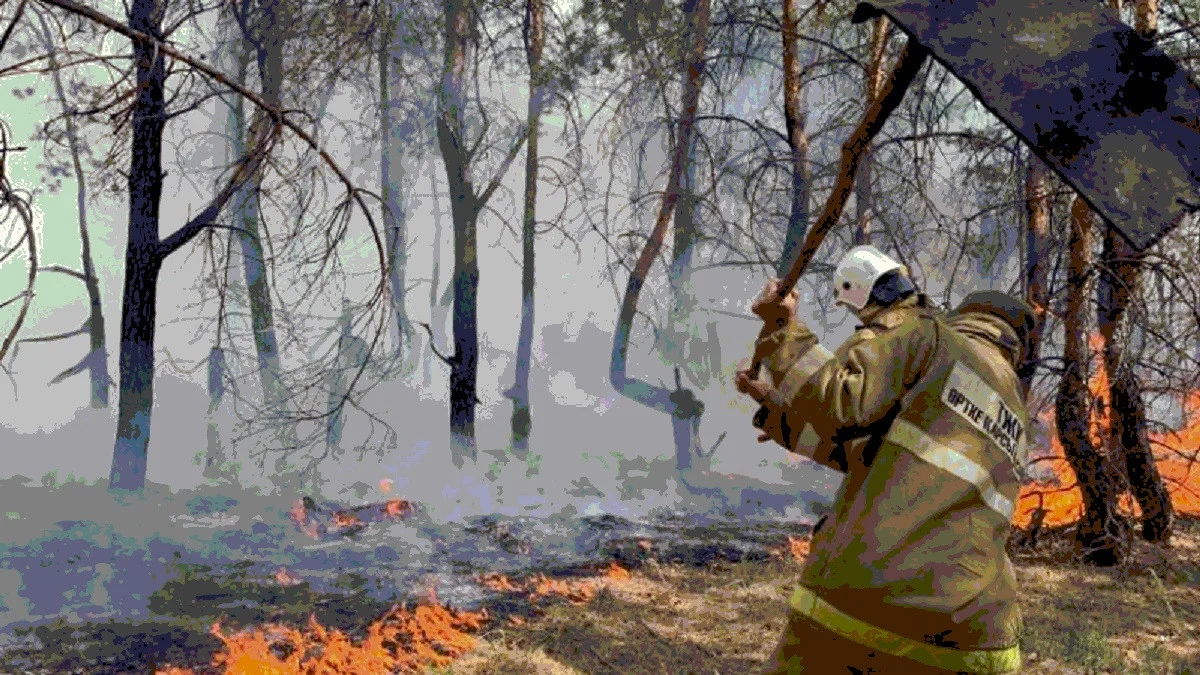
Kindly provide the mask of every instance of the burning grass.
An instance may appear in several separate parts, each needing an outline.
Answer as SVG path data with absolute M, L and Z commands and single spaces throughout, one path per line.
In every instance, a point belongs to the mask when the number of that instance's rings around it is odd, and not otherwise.
M 358 675 L 396 673 L 422 673 L 431 668 L 444 668 L 475 648 L 478 643 L 474 635 L 491 621 L 487 609 L 476 612 L 453 610 L 438 603 L 432 587 L 428 592 L 428 601 L 411 609 L 394 606 L 382 617 L 368 626 L 363 637 L 356 641 L 343 631 L 326 627 L 311 615 L 303 630 L 274 622 L 243 630 L 226 631 L 219 622 L 212 624 L 210 634 L 221 642 L 221 650 L 213 656 L 211 672 L 235 675 L 250 673 L 269 675 Z M 599 590 L 631 578 L 631 572 L 615 563 L 611 563 L 592 578 L 558 579 L 539 573 L 522 580 L 514 580 L 501 574 L 482 575 L 478 580 L 485 589 L 522 597 L 531 604 L 543 604 L 548 598 L 563 598 L 576 605 L 591 603 Z M 156 675 L 200 675 L 195 671 L 177 667 L 156 670 Z M 507 626 L 517 627 L 527 625 L 525 617 L 508 616 Z M 286 570 L 279 570 L 280 583 L 290 583 L 293 578 Z
M 562 598 L 573 604 L 580 605 L 585 604 L 593 600 L 599 590 L 608 584 L 625 581 L 632 577 L 629 570 L 612 561 L 598 576 L 589 579 L 555 578 L 542 573 L 536 573 L 524 579 L 514 579 L 499 573 L 490 573 L 479 575 L 476 581 L 483 587 L 492 591 L 526 598 L 531 602 L 536 603 L 552 598 Z
M 1184 424 L 1176 431 L 1149 433 L 1149 440 L 1155 454 L 1159 471 L 1166 485 L 1177 515 L 1200 517 L 1200 470 L 1195 466 L 1200 460 L 1200 393 L 1193 393 L 1184 403 Z M 1062 446 L 1056 434 L 1051 434 L 1049 452 L 1036 459 L 1049 466 L 1059 485 L 1037 483 L 1025 486 L 1021 491 L 1013 521 L 1014 527 L 1027 528 L 1039 510 L 1044 510 L 1042 525 L 1048 527 L 1071 525 L 1078 520 L 1082 512 L 1082 499 L 1074 471 L 1066 460 Z M 1093 361 L 1088 386 L 1094 404 L 1089 414 L 1089 439 L 1093 447 L 1103 448 L 1111 426 L 1109 407 L 1109 381 L 1099 356 L 1103 351 L 1103 339 L 1098 335 L 1093 335 L 1089 343 Z M 1121 496 L 1118 506 L 1124 515 L 1135 518 L 1140 516 L 1140 508 L 1127 492 Z M 1049 409 L 1042 414 L 1042 420 L 1049 428 L 1054 429 L 1056 411 Z
M 453 673 L 457 675 L 574 675 L 580 673 L 655 672 L 738 673 L 759 671 L 779 637 L 787 611 L 787 597 L 797 582 L 809 540 L 794 536 L 779 539 L 775 554 L 765 560 L 698 564 L 660 562 L 651 554 L 629 569 L 616 564 L 577 570 L 573 575 L 536 573 L 521 577 L 487 573 L 476 580 L 499 597 L 483 612 L 461 612 L 440 605 L 432 593 L 424 604 L 361 611 L 362 622 L 336 627 L 333 614 L 299 616 L 289 610 L 286 620 L 208 621 L 195 629 L 215 646 L 209 651 L 158 662 L 157 675 L 226 675 L 238 673 L 357 675 L 375 673 Z M 1134 562 L 1123 567 L 1097 570 L 1072 563 L 1068 531 L 1052 531 L 1037 550 L 1014 553 L 1027 629 L 1022 642 L 1030 659 L 1024 673 L 1182 673 L 1185 666 L 1200 671 L 1200 521 L 1182 519 L 1171 548 L 1138 542 Z M 290 595 L 307 585 L 289 586 L 290 574 L 282 570 L 277 582 Z M 257 617 L 272 614 L 265 595 Z
M 722 562 L 701 566 L 645 562 L 626 582 L 601 589 L 589 604 L 560 604 L 532 621 L 498 625 L 481 635 L 481 646 L 453 665 L 455 675 L 616 673 L 635 672 L 726 673 L 758 672 L 784 629 L 788 595 L 798 581 L 805 539 L 793 537 L 768 562 Z M 1126 567 L 1098 570 L 1074 564 L 1065 532 L 1038 550 L 1014 558 L 1020 582 L 1020 600 L 1027 628 L 1021 642 L 1028 662 L 1022 672 L 1028 675 L 1082 675 L 1086 673 L 1177 674 L 1200 671 L 1200 545 L 1200 520 L 1181 519 L 1176 541 L 1169 550 L 1139 542 L 1137 559 Z
M 367 628 L 365 638 L 357 642 L 341 631 L 325 627 L 312 616 L 304 630 L 273 624 L 247 630 L 226 632 L 218 622 L 211 627 L 211 634 L 223 643 L 223 649 L 213 657 L 213 667 L 227 675 L 257 674 L 268 675 L 356 675 L 423 672 L 429 667 L 443 667 L 475 647 L 476 641 L 472 634 L 480 629 L 488 619 L 486 612 L 455 611 L 439 605 L 421 605 L 411 610 L 397 606 Z M 171 667 L 157 671 L 157 675 L 196 675 L 192 670 Z

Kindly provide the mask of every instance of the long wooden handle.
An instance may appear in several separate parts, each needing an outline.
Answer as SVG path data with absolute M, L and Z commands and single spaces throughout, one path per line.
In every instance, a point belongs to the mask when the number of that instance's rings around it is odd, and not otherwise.
M 823 212 L 807 235 L 787 275 L 783 278 L 778 290 L 778 299 L 784 299 L 798 281 L 826 236 L 839 221 L 854 184 L 860 160 L 893 111 L 897 108 L 905 93 L 928 57 L 929 50 L 910 38 L 903 49 L 897 63 L 877 98 L 869 106 L 855 131 L 842 147 L 841 170 L 833 191 L 826 202 Z M 764 356 L 756 346 L 751 371 L 757 373 Z

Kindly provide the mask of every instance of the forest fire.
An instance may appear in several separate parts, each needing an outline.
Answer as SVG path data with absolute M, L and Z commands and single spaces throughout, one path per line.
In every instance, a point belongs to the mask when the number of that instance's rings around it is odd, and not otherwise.
M 1150 432 L 1149 439 L 1157 460 L 1157 466 L 1165 482 L 1176 512 L 1181 514 L 1200 515 L 1200 471 L 1192 470 L 1200 444 L 1200 392 L 1190 394 L 1184 406 L 1184 424 L 1178 431 L 1162 433 Z M 1021 491 L 1013 521 L 1014 527 L 1027 528 L 1039 509 L 1044 510 L 1042 525 L 1052 527 L 1073 524 L 1082 515 L 1082 499 L 1075 473 L 1065 458 L 1062 446 L 1055 432 L 1050 434 L 1050 452 L 1035 458 L 1048 465 L 1060 483 L 1059 487 L 1042 484 L 1025 485 Z M 1109 406 L 1109 383 L 1107 372 L 1099 363 L 1104 344 L 1102 336 L 1092 335 L 1088 343 L 1094 361 L 1088 386 L 1094 404 L 1089 414 L 1089 439 L 1093 447 L 1103 447 L 1110 427 Z M 1140 508 L 1127 492 L 1121 496 L 1118 505 L 1123 514 L 1134 517 L 1140 516 Z M 1042 421 L 1051 429 L 1055 428 L 1055 411 L 1051 408 L 1041 415 Z
M 810 551 L 811 537 L 795 537 L 788 535 L 787 540 L 787 544 L 776 547 L 770 548 L 770 555 L 774 558 L 779 559 L 790 558 L 797 562 L 804 562 Z
M 365 528 L 368 523 L 407 517 L 415 511 L 415 505 L 407 500 L 396 498 L 384 502 L 354 507 L 348 509 L 335 507 L 331 508 L 318 506 L 311 498 L 306 497 L 296 501 L 289 512 L 290 518 L 304 534 L 314 539 L 353 534 Z M 388 484 L 381 480 L 381 486 Z
M 593 599 L 600 586 L 605 583 L 626 581 L 632 577 L 630 571 L 616 562 L 612 562 L 604 568 L 597 579 L 567 580 L 553 578 L 539 572 L 524 580 L 515 580 L 501 573 L 489 573 L 477 576 L 476 581 L 483 587 L 494 592 L 508 593 L 527 597 L 531 601 L 543 600 L 553 597 L 562 597 L 574 604 L 585 604 Z
M 430 666 L 443 667 L 475 647 L 477 641 L 471 633 L 478 631 L 489 618 L 486 612 L 455 611 L 438 604 L 418 605 L 412 610 L 397 606 L 368 627 L 364 639 L 356 643 L 340 630 L 325 628 L 313 616 L 304 630 L 275 625 L 227 634 L 217 622 L 211 628 L 211 634 L 222 642 L 224 649 L 214 657 L 213 664 L 227 675 L 252 673 L 268 675 L 357 675 L 369 673 L 420 673 Z M 157 675 L 194 675 L 192 670 L 171 668 L 157 671 Z
M 293 586 L 303 583 L 302 579 L 285 568 L 280 568 L 274 575 L 274 579 L 282 586 Z

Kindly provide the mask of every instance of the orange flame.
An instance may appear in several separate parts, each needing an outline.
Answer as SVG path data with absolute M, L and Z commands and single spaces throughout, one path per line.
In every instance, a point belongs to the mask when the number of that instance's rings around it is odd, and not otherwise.
M 224 675 L 357 675 L 369 673 L 422 673 L 430 666 L 444 667 L 476 646 L 476 640 L 470 633 L 479 630 L 488 618 L 486 611 L 477 612 L 455 611 L 439 605 L 420 605 L 411 611 L 397 606 L 368 627 L 366 637 L 357 645 L 341 631 L 324 627 L 311 616 L 305 631 L 272 624 L 259 629 L 226 634 L 218 623 L 213 624 L 210 632 L 224 644 L 224 650 L 213 657 L 213 666 L 223 669 Z M 194 675 L 193 671 L 174 667 L 157 671 L 157 675 Z
M 1176 432 L 1148 434 L 1151 447 L 1156 449 L 1156 462 L 1177 513 L 1200 516 L 1200 472 L 1192 471 L 1196 450 L 1200 445 L 1200 392 L 1190 394 L 1184 406 L 1184 427 Z M 1082 498 L 1075 473 L 1066 459 L 1057 433 L 1051 433 L 1050 453 L 1043 458 L 1063 487 L 1057 488 L 1039 484 L 1027 485 L 1022 488 L 1012 523 L 1015 527 L 1028 528 L 1038 509 L 1044 511 L 1042 525 L 1053 527 L 1072 524 L 1082 515 Z M 1088 383 L 1089 392 L 1095 404 L 1089 414 L 1089 439 L 1094 447 L 1105 447 L 1111 426 L 1109 411 L 1109 379 L 1101 357 L 1105 343 L 1103 337 L 1097 334 L 1088 338 L 1093 360 L 1092 374 Z M 1126 516 L 1140 517 L 1140 508 L 1127 492 L 1120 497 L 1118 507 Z M 1055 410 L 1048 410 L 1041 417 L 1050 429 L 1054 429 Z
M 615 562 L 611 562 L 605 570 L 605 577 L 610 580 L 621 581 L 627 580 L 631 578 L 631 573 L 625 568 Z
M 339 511 L 334 514 L 333 521 L 336 526 L 342 528 L 356 526 L 362 524 L 362 520 L 356 515 L 350 512 L 344 511 Z
M 477 579 L 478 583 L 489 590 L 496 592 L 502 592 L 519 593 L 523 589 L 517 585 L 508 577 L 501 573 L 489 573 L 479 576 Z
M 414 507 L 411 503 L 403 499 L 391 499 L 385 505 L 385 511 L 388 516 L 395 517 L 402 517 L 412 512 Z
M 280 584 L 286 586 L 294 586 L 302 583 L 302 580 L 296 575 L 285 568 L 280 568 L 274 575 L 275 580 Z
M 379 481 L 380 490 L 386 494 L 390 492 L 394 483 L 391 479 L 385 478 Z
M 790 553 L 797 561 L 804 561 L 810 553 L 810 539 L 806 539 L 796 538 L 789 535 L 788 538 Z
M 595 594 L 595 584 L 589 581 L 569 581 L 550 578 L 538 572 L 531 581 L 533 589 L 529 596 L 531 600 L 552 596 L 560 596 L 565 598 L 573 604 L 585 604 L 592 600 Z
M 320 539 L 321 530 L 318 523 L 311 519 L 305 506 L 303 500 L 296 500 L 290 510 L 289 515 L 303 533 L 315 539 Z
M 613 561 L 594 579 L 557 579 L 538 573 L 522 581 L 516 581 L 501 573 L 489 573 L 478 575 L 475 581 L 485 588 L 494 592 L 509 593 L 526 596 L 531 602 L 552 597 L 562 597 L 574 604 L 585 604 L 593 599 L 600 585 L 624 581 L 632 578 L 631 571 Z

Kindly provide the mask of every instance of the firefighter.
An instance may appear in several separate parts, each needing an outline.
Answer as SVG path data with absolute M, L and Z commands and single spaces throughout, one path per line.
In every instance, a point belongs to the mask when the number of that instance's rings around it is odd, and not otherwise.
M 752 310 L 762 318 L 767 382 L 747 370 L 738 374 L 738 388 L 763 405 L 755 419 L 761 437 L 846 474 L 828 521 L 817 524 L 799 586 L 791 598 L 788 623 L 766 673 L 1006 673 L 1020 671 L 1017 634 L 1021 623 L 1013 567 L 1005 552 L 1029 423 L 1015 368 L 1027 358 L 1034 315 L 1024 303 L 997 291 L 971 294 L 949 316 L 937 311 L 912 285 L 900 264 L 872 247 L 855 247 L 840 263 L 834 274 L 836 301 L 855 312 L 864 325 L 832 355 L 795 315 L 797 294 L 777 300 L 778 281 L 770 281 Z

